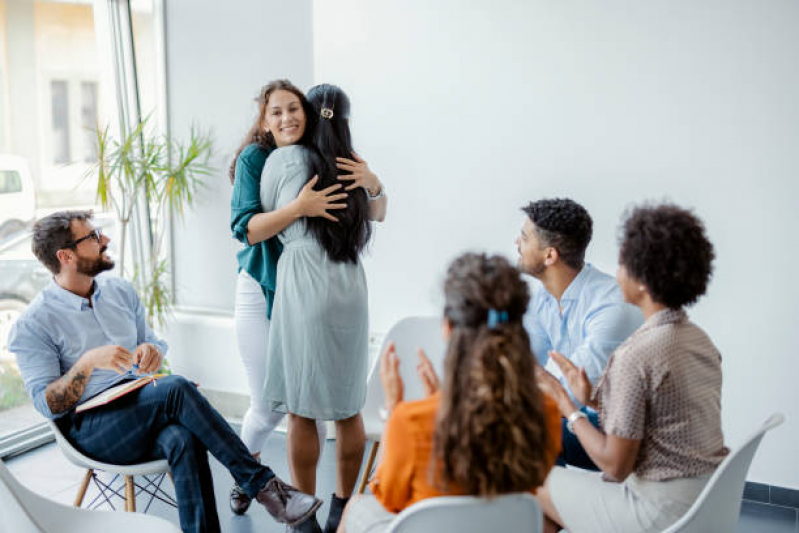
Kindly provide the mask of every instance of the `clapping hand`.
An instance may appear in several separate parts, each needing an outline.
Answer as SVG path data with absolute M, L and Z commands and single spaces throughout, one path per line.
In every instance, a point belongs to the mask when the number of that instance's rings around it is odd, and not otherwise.
M 399 360 L 397 356 L 394 341 L 390 342 L 381 356 L 379 370 L 380 378 L 384 393 L 386 410 L 390 412 L 403 398 L 403 383 L 399 371 Z
M 418 351 L 418 355 L 419 361 L 416 368 L 417 369 L 417 373 L 424 387 L 426 395 L 429 396 L 437 392 L 440 386 L 439 379 L 432 364 L 424 352 L 421 348 Z
M 584 368 L 578 367 L 567 358 L 557 351 L 549 351 L 548 354 L 553 361 L 557 364 L 564 376 L 574 397 L 580 402 L 585 405 L 591 405 L 591 399 L 593 388 L 592 384 L 588 378 Z

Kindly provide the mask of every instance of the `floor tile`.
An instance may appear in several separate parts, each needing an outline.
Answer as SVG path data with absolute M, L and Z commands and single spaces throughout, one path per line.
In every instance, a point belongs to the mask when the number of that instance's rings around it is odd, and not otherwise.
M 738 533 L 797 533 L 797 512 L 795 509 L 747 501 L 743 501 L 741 512 L 737 530 Z
M 12 473 L 25 485 L 34 491 L 71 506 L 85 472 L 68 462 L 54 443 L 9 460 L 7 464 Z M 233 483 L 231 476 L 213 457 L 211 463 L 219 517 L 222 531 L 232 533 L 276 533 L 285 531 L 285 527 L 277 523 L 258 505 L 254 504 L 245 516 L 235 516 L 228 507 L 228 495 Z M 748 501 L 744 501 L 736 533 L 799 533 L 799 523 L 795 509 Z M 318 471 L 317 494 L 326 501 L 318 513 L 319 520 L 322 524 L 327 515 L 329 495 L 335 490 L 335 442 L 329 440 L 325 446 Z M 269 465 L 281 478 L 289 479 L 286 457 L 285 435 L 276 433 L 268 441 L 262 452 L 262 463 Z M 149 513 L 178 523 L 177 510 L 157 500 L 152 506 Z M 85 503 L 89 502 L 98 492 L 92 486 L 87 492 Z M 173 487 L 168 480 L 162 485 L 168 493 L 173 494 Z M 137 506 L 142 509 L 146 501 L 141 494 L 137 499 Z

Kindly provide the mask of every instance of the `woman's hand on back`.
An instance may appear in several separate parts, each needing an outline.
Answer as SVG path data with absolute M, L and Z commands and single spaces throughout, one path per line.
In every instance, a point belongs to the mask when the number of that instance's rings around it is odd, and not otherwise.
M 318 181 L 318 176 L 314 175 L 301 190 L 296 199 L 299 216 L 304 217 L 323 217 L 335 222 L 339 220 L 327 211 L 332 210 L 346 209 L 347 203 L 335 203 L 339 201 L 348 198 L 346 192 L 341 191 L 342 185 L 339 184 L 328 187 L 319 191 L 314 190 L 313 187 Z
M 381 356 L 380 363 L 380 377 L 385 399 L 385 407 L 387 411 L 391 412 L 396 405 L 403 399 L 403 383 L 399 371 L 399 360 L 397 356 L 394 343 L 390 342 Z
M 352 154 L 354 159 L 336 157 L 337 169 L 348 172 L 350 174 L 339 175 L 338 180 L 350 182 L 345 189 L 347 191 L 353 190 L 359 187 L 363 187 L 371 197 L 379 194 L 381 186 L 379 179 L 370 169 L 367 163 L 356 154 Z

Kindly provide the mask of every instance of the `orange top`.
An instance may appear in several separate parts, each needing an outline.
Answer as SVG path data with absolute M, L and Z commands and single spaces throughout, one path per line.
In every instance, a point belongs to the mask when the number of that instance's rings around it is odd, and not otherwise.
M 383 459 L 377 469 L 375 477 L 370 486 L 371 491 L 387 510 L 396 513 L 417 502 L 427 498 L 445 495 L 430 484 L 430 459 L 432 452 L 432 443 L 436 414 L 441 398 L 439 392 L 423 400 L 398 403 L 389 417 L 383 443 Z M 544 410 L 548 445 L 545 451 L 547 463 L 550 469 L 561 450 L 561 416 L 554 401 L 544 394 Z M 530 487 L 533 492 L 538 487 Z

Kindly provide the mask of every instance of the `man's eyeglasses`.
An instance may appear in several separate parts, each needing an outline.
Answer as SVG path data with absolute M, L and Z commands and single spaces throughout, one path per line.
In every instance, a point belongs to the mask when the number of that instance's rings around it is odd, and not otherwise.
M 103 235 L 102 231 L 99 229 L 94 229 L 88 234 L 80 238 L 70 242 L 65 245 L 65 248 L 75 248 L 79 244 L 84 241 L 88 239 L 92 239 L 99 244 L 101 242 Z

